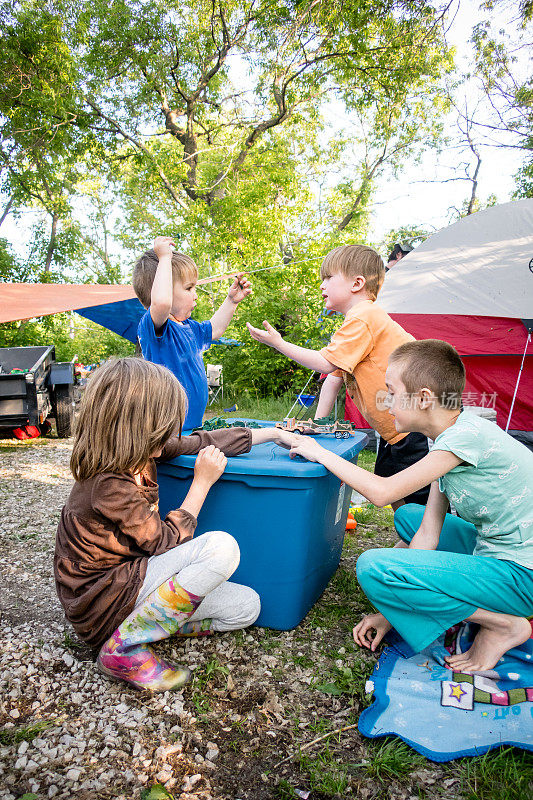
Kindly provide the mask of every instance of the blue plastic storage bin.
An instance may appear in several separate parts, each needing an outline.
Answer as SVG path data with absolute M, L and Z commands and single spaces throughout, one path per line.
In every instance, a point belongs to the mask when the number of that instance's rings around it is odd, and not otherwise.
M 322 593 L 339 563 L 343 542 L 351 491 L 320 464 L 289 457 L 288 451 L 272 443 L 254 446 L 250 453 L 229 459 L 225 472 L 211 489 L 198 518 L 196 536 L 210 530 L 223 530 L 232 534 L 239 543 L 241 555 L 240 565 L 230 580 L 253 587 L 261 597 L 261 612 L 256 624 L 280 630 L 289 630 L 298 625 Z M 190 487 L 195 461 L 195 456 L 182 456 L 157 466 L 160 491 L 160 513 L 163 519 L 171 509 L 179 507 Z M 322 445 L 354 464 L 367 439 L 365 434 L 358 433 L 348 439 L 336 439 L 332 436 L 318 436 Z

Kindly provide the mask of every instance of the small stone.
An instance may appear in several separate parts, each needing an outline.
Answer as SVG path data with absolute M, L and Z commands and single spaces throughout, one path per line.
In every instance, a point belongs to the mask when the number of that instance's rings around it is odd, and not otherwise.
M 65 653 L 61 656 L 64 663 L 65 663 L 67 667 L 71 667 L 74 663 L 74 661 L 72 657 L 69 653 Z
M 20 757 L 21 756 L 28 750 L 29 745 L 27 741 L 23 741 L 19 746 L 18 751 L 17 751 Z
M 82 770 L 80 769 L 74 768 L 70 768 L 66 774 L 66 779 L 70 781 L 77 782 L 81 774 Z
M 10 710 L 9 714 L 12 719 L 16 719 L 20 718 L 20 712 L 16 708 Z
M 135 757 L 139 755 L 142 749 L 140 742 L 136 742 L 133 747 L 132 754 Z
M 217 749 L 209 749 L 206 754 L 206 759 L 209 761 L 213 762 L 217 759 L 219 754 L 219 750 Z
M 15 769 L 23 769 L 26 767 L 28 760 L 27 756 L 24 755 L 17 760 L 15 764 Z

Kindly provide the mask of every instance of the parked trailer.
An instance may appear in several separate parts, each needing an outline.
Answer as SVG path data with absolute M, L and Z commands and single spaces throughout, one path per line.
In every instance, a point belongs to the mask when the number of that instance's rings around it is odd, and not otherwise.
M 74 409 L 73 400 L 74 369 L 72 362 L 55 362 L 55 346 L 22 347 L 0 348 L 0 428 L 15 428 L 27 425 L 41 425 L 50 416 L 55 417 L 57 433 L 60 438 L 68 438 L 72 432 Z

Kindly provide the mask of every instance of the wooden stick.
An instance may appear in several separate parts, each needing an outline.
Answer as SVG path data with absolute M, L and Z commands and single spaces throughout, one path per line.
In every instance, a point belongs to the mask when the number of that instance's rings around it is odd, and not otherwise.
M 343 732 L 357 727 L 357 723 L 353 724 L 336 729 L 325 734 L 302 746 L 299 750 L 300 752 L 304 750 L 309 748 L 315 744 L 328 737 L 337 733 L 341 733 Z M 275 769 L 287 761 L 288 761 L 297 754 L 293 753 L 285 758 L 274 765 L 274 769 Z

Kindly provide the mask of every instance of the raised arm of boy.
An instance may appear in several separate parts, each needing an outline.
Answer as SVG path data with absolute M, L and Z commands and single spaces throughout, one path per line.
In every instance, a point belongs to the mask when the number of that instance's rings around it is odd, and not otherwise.
M 265 331 L 254 327 L 250 323 L 246 323 L 249 332 L 253 339 L 269 346 L 305 367 L 324 373 L 328 374 L 337 369 L 337 366 L 328 361 L 320 352 L 305 348 L 286 341 L 277 330 L 265 320 L 263 323 Z
M 155 238 L 154 247 L 154 251 L 158 258 L 158 264 L 151 291 L 150 313 L 155 329 L 163 328 L 171 312 L 173 299 L 173 289 L 172 258 L 174 243 L 171 237 L 163 236 Z
M 244 276 L 244 272 L 238 272 L 234 281 L 228 292 L 227 296 L 221 305 L 213 315 L 210 320 L 212 328 L 212 339 L 214 340 L 223 335 L 231 320 L 239 303 L 252 292 L 251 284 Z

